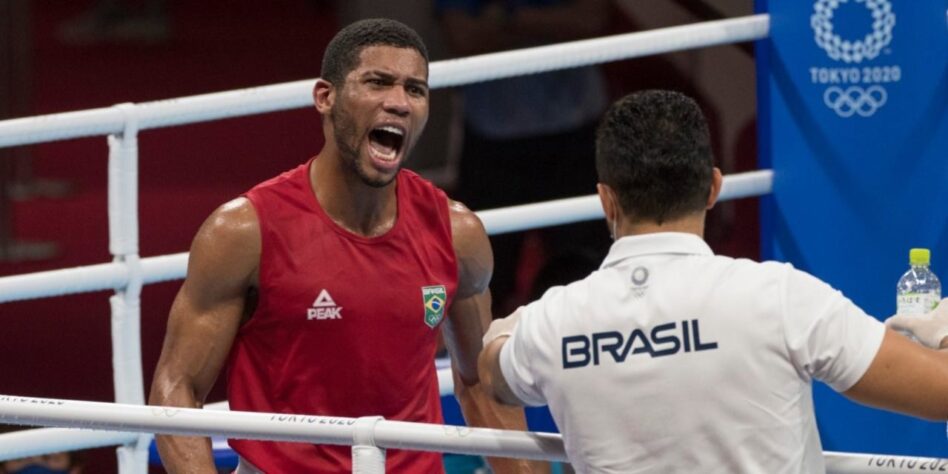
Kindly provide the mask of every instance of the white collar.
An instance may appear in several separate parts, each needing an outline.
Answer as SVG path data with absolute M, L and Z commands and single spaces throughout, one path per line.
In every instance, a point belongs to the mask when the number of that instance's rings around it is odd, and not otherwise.
M 655 254 L 688 254 L 710 256 L 715 255 L 705 241 L 696 234 L 675 232 L 659 232 L 623 237 L 613 243 L 608 254 L 600 268 L 603 269 L 614 266 L 626 259 L 639 256 Z

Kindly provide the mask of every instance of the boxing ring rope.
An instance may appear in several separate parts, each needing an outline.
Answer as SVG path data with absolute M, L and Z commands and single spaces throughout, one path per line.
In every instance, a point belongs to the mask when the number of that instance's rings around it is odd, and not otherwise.
M 749 16 L 557 44 L 435 62 L 430 64 L 429 86 L 434 89 L 555 70 L 591 65 L 658 54 L 767 38 L 769 30 L 769 14 L 758 14 Z M 0 121 L 0 148 L 75 138 L 123 133 L 127 119 L 135 120 L 138 131 L 312 106 L 312 79 L 266 86 L 135 104 Z
M 128 283 L 131 274 L 127 266 L 120 263 L 108 263 L 4 277 L 0 277 L 0 303 L 39 298 L 119 288 Z M 476 212 L 490 235 L 526 230 L 601 218 L 603 214 L 597 194 Z M 723 201 L 769 194 L 772 188 L 772 170 L 759 170 L 725 176 L 719 201 Z M 188 253 L 174 254 L 140 259 L 142 285 L 185 278 Z
M 44 424 L 76 428 L 121 430 L 134 432 L 202 436 L 209 436 L 227 433 L 230 438 L 257 439 L 342 445 L 365 442 L 380 448 L 408 449 L 478 455 L 505 456 L 556 461 L 566 461 L 561 435 L 550 433 L 540 433 L 384 420 L 373 416 L 356 418 L 268 413 L 207 410 L 22 397 L 0 395 L 0 421 L 24 424 Z
M 380 416 L 355 418 L 248 412 L 225 412 L 210 410 L 159 407 L 0 395 L 0 421 L 19 424 L 60 426 L 88 430 L 122 430 L 129 432 L 205 436 L 225 435 L 232 438 L 273 440 L 353 446 L 354 474 L 384 472 L 384 455 L 381 448 L 418 450 L 488 456 L 503 456 L 552 461 L 567 461 L 561 435 L 557 434 L 463 427 L 383 420 Z M 944 469 L 948 464 L 948 460 L 941 459 L 826 452 L 827 473 L 836 474 L 865 473 L 908 473 Z M 13 457 L 29 455 L 27 450 L 18 452 L 0 444 L 0 455 Z M 359 457 L 358 450 L 380 453 L 378 457 Z M 130 437 L 135 433 L 114 433 Z
M 141 259 L 138 254 L 138 132 L 144 130 L 311 106 L 312 79 L 266 86 L 159 101 L 0 121 L 0 148 L 108 134 L 109 156 L 108 202 L 111 263 L 0 278 L 0 303 L 114 288 L 111 303 L 115 404 L 0 396 L 0 422 L 123 430 L 127 432 L 46 429 L 0 435 L 0 459 L 72 449 L 122 444 L 118 454 L 120 472 L 146 472 L 150 432 L 232 435 L 296 436 L 306 440 L 344 444 L 365 443 L 383 446 L 490 455 L 515 455 L 529 458 L 563 460 L 562 442 L 558 435 L 450 427 L 381 420 L 299 416 L 302 420 L 352 420 L 353 431 L 335 429 L 332 436 L 278 421 L 280 430 L 254 432 L 245 424 L 271 415 L 256 413 L 215 413 L 205 410 L 164 409 L 144 406 L 139 331 L 141 286 L 184 277 L 187 260 L 186 252 Z M 430 63 L 430 87 L 439 88 L 690 49 L 767 38 L 770 16 L 761 14 L 750 16 Z M 478 212 L 490 235 L 598 218 L 603 215 L 595 195 Z M 721 200 L 769 194 L 774 178 L 770 169 L 727 176 Z M 866 472 L 878 459 L 916 466 L 932 459 L 826 453 L 826 461 L 848 466 L 831 472 Z M 156 411 L 166 424 L 150 425 L 144 421 L 157 419 Z M 186 417 L 193 425 L 174 425 Z M 915 472 L 876 469 L 870 472 Z M 133 416 L 143 424 L 131 425 Z

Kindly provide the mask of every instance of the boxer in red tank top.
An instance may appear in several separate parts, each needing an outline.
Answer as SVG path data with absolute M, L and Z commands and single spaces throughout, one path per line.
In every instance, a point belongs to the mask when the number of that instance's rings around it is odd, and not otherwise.
M 313 93 L 315 106 L 321 115 L 325 144 L 315 159 L 253 188 L 246 195 L 220 206 L 203 224 L 192 243 L 187 276 L 172 307 L 162 353 L 156 369 L 149 402 L 154 405 L 200 407 L 226 363 L 230 408 L 237 410 L 350 417 L 381 415 L 387 419 L 436 423 L 442 422 L 433 358 L 440 328 L 454 365 L 456 394 L 469 425 L 525 430 L 522 411 L 497 405 L 480 387 L 476 367 L 483 332 L 491 317 L 488 284 L 494 264 L 485 231 L 476 215 L 415 174 L 400 168 L 425 126 L 428 113 L 428 61 L 424 44 L 412 29 L 391 20 L 363 20 L 344 28 L 328 45 Z M 266 473 L 343 473 L 352 471 L 349 447 L 236 440 L 230 442 L 245 462 Z M 168 472 L 215 472 L 208 439 L 158 435 L 158 447 Z M 439 453 L 388 450 L 385 467 L 395 473 L 443 473 Z M 495 472 L 531 472 L 534 462 L 491 459 Z

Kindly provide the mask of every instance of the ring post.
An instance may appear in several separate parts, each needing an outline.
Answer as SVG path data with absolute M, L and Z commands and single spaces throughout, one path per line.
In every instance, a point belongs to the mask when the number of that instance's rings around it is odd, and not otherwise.
M 352 465 L 352 470 L 353 474 L 385 474 L 385 450 L 376 446 L 375 439 L 375 428 L 377 423 L 384 418 L 380 416 L 359 417 L 353 426 Z
M 108 173 L 108 204 L 110 248 L 114 263 L 124 264 L 127 277 L 123 286 L 116 288 L 116 293 L 110 298 L 113 357 L 113 379 L 116 403 L 145 405 L 141 361 L 140 326 L 140 296 L 142 284 L 142 271 L 139 254 L 138 216 L 137 212 L 138 194 L 138 116 L 135 104 L 126 103 L 115 106 L 121 113 L 124 119 L 123 133 L 108 135 L 109 154 Z M 117 453 L 119 472 L 124 473 L 143 474 L 147 473 L 148 451 L 151 435 L 141 434 L 133 443 L 119 447 Z

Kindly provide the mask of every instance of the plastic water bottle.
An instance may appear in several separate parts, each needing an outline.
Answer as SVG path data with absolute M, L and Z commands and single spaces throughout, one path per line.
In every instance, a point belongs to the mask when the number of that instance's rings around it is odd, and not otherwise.
M 935 308 L 941 299 L 941 285 L 939 279 L 930 269 L 930 250 L 923 248 L 912 248 L 909 253 L 910 269 L 902 275 L 897 284 L 897 314 L 924 314 Z M 946 437 L 948 437 L 948 425 L 946 425 Z
M 902 275 L 897 284 L 897 314 L 924 314 L 936 307 L 941 298 L 941 285 L 939 279 L 930 269 L 930 250 L 923 248 L 912 248 L 909 253 L 910 269 Z

